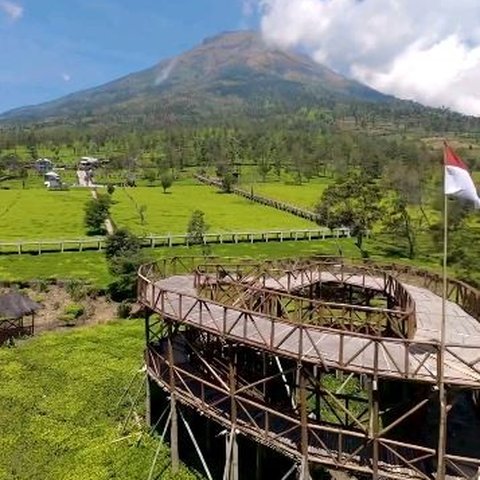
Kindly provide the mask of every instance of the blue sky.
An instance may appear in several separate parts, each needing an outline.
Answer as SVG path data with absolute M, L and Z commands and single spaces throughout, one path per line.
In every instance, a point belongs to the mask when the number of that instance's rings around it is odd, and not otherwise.
M 205 37 L 227 30 L 255 27 L 256 19 L 245 15 L 245 0 L 0 0 L 0 112 L 20 106 L 42 102 L 81 89 L 101 84 L 126 74 L 152 66 L 161 59 L 177 54 L 194 46 Z

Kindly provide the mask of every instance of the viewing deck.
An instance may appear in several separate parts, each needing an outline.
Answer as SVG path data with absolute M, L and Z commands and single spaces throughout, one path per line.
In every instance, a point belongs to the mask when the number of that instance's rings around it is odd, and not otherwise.
M 228 429 L 238 428 L 239 432 L 290 457 L 300 464 L 304 462 L 395 479 L 432 479 L 435 473 L 436 448 L 420 443 L 403 442 L 389 435 L 397 426 L 432 402 L 438 383 L 442 311 L 441 280 L 437 275 L 406 268 L 381 267 L 373 265 L 347 265 L 341 262 L 314 261 L 310 262 L 225 265 L 205 264 L 188 273 L 162 278 L 154 266 L 143 266 L 139 276 L 138 300 L 151 311 L 160 314 L 170 333 L 158 334 L 159 345 L 152 343 L 147 352 L 148 374 L 165 389 L 175 393 L 180 402 L 204 413 Z M 445 380 L 449 388 L 480 389 L 480 324 L 478 320 L 480 297 L 476 290 L 461 282 L 449 280 L 446 307 L 446 344 L 443 363 Z M 413 403 L 390 424 L 383 418 L 378 401 L 378 381 L 411 381 L 432 392 Z M 341 372 L 367 378 L 370 399 L 356 397 L 323 387 L 320 372 Z M 221 345 L 231 345 L 248 357 L 243 369 L 265 357 L 273 365 L 278 362 L 279 371 L 272 375 L 265 373 L 249 381 L 236 374 L 232 386 L 232 360 Z M 466 455 L 455 449 L 446 453 L 449 476 L 468 479 L 474 478 L 480 465 L 480 455 Z M 272 379 L 280 376 L 290 400 L 281 409 L 271 406 L 267 391 L 273 388 Z M 339 420 L 337 426 L 323 419 L 320 410 L 314 411 L 307 398 L 330 410 Z M 172 338 L 175 352 L 190 351 L 181 362 L 168 355 L 163 341 Z M 326 301 L 321 296 L 329 292 L 342 300 Z M 290 372 L 282 371 L 281 364 L 294 366 Z M 218 349 L 211 359 L 208 354 L 212 349 Z M 216 357 L 222 366 L 214 366 Z

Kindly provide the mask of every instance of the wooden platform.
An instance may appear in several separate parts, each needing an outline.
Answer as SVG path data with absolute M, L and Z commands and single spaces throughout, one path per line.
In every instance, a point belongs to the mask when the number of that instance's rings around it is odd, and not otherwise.
M 141 293 L 140 300 L 152 309 L 177 321 L 259 348 L 275 351 L 279 355 L 353 372 L 372 374 L 377 374 L 381 377 L 410 379 L 437 384 L 438 344 L 440 333 L 442 298 L 424 288 L 403 284 L 415 302 L 417 328 L 414 338 L 410 340 L 374 337 L 293 323 L 199 298 L 194 285 L 194 277 L 189 275 L 171 277 L 147 284 Z M 445 357 L 445 378 L 448 383 L 480 388 L 480 324 L 476 319 L 466 313 L 455 303 L 447 301 L 447 347 Z M 344 283 L 380 290 L 384 288 L 383 279 L 372 277 L 368 279 L 355 275 L 342 279 Z M 265 281 L 265 287 L 280 289 L 284 280 L 280 278 Z M 339 280 L 329 272 L 321 272 L 321 281 L 330 282 Z M 292 285 L 290 278 L 290 291 L 305 287 L 305 276 Z M 309 281 L 319 281 L 319 278 L 310 277 Z

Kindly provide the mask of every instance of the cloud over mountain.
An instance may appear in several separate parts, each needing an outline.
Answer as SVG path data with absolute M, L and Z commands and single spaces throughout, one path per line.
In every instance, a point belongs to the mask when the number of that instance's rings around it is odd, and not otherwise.
M 22 6 L 9 0 L 0 0 L 0 10 L 2 11 L 13 21 L 20 19 L 23 15 L 24 10 Z
M 411 99 L 434 106 L 447 106 L 468 114 L 480 115 L 480 23 L 480 2 L 476 0 L 385 0 L 257 0 L 262 18 L 261 23 L 263 35 L 268 41 L 284 47 L 303 47 L 318 61 L 384 92 Z

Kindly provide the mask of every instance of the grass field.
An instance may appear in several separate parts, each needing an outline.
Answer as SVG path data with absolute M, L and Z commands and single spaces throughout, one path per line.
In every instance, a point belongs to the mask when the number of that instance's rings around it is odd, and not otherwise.
M 120 427 L 130 408 L 127 402 L 117 405 L 132 376 L 142 364 L 143 336 L 143 324 L 139 321 L 125 321 L 105 325 L 45 334 L 21 343 L 15 348 L 0 348 L 0 446 L 0 480 L 135 480 L 147 478 L 157 445 L 155 439 L 147 435 L 140 436 L 145 427 L 132 424 L 123 432 Z M 161 449 L 154 478 L 173 479 L 168 469 L 169 459 L 168 449 Z M 194 477 L 184 470 L 174 478 L 186 480 Z M 142 416 L 143 402 L 137 407 Z
M 26 255 L 16 256 L 0 256 L 0 280 L 7 281 L 47 280 L 54 279 L 64 280 L 71 279 L 79 279 L 91 283 L 97 287 L 102 288 L 107 286 L 111 279 L 108 273 L 105 258 L 102 253 L 94 252 L 83 252 L 81 253 L 58 253 L 46 254 L 39 256 Z
M 254 193 L 267 197 L 275 199 L 312 210 L 326 188 L 331 183 L 331 179 L 323 178 L 308 183 L 304 183 L 300 185 L 291 184 L 287 184 L 276 182 L 257 183 L 251 186 L 243 185 L 243 187 L 249 191 L 253 188 Z
M 310 229 L 316 228 L 315 224 L 280 211 L 250 202 L 245 199 L 232 194 L 228 195 L 219 193 L 216 189 L 201 185 L 174 185 L 169 194 L 163 194 L 161 188 L 141 188 L 117 189 L 114 195 L 114 199 L 117 203 L 112 207 L 112 215 L 117 225 L 128 227 L 138 234 L 155 233 L 159 234 L 176 233 L 186 233 L 188 222 L 193 211 L 200 208 L 205 214 L 205 218 L 210 227 L 209 232 L 240 231 L 244 232 L 269 230 Z M 142 226 L 137 208 L 142 205 L 146 205 L 145 221 Z
M 104 288 L 111 280 L 107 267 L 104 254 L 100 252 L 83 252 L 81 253 L 72 253 L 46 254 L 38 256 L 26 255 L 16 255 L 0 256 L 0 279 L 6 281 L 19 281 L 56 279 L 81 279 L 89 282 L 99 288 Z M 212 247 L 212 255 L 232 257 L 272 258 L 293 257 L 297 255 L 326 254 L 338 254 L 339 245 L 345 254 L 352 256 L 359 255 L 351 240 L 342 239 L 338 241 L 304 241 L 296 242 L 226 245 L 216 245 Z M 153 260 L 168 256 L 183 256 L 202 255 L 199 247 L 176 247 L 162 249 L 144 250 L 145 255 Z
M 164 194 L 160 187 L 117 188 L 113 196 L 115 203 L 112 209 L 112 215 L 116 225 L 128 227 L 138 234 L 185 234 L 191 213 L 196 209 L 203 210 L 211 233 L 233 231 L 242 232 L 272 230 L 296 230 L 317 228 L 316 224 L 277 210 L 254 203 L 232 194 L 220 194 L 217 189 L 193 183 L 191 178 L 182 178 L 174 184 L 168 193 Z M 47 240 L 75 238 L 81 238 L 86 236 L 83 220 L 85 202 L 90 198 L 90 192 L 85 189 L 71 189 L 67 191 L 49 191 L 44 188 L 34 188 L 38 184 L 27 184 L 27 188 L 22 189 L 15 183 L 10 190 L 0 190 L 0 241 L 29 240 Z M 306 206 L 317 196 L 321 184 L 311 184 L 300 186 L 277 184 L 258 184 L 262 194 Z M 139 211 L 142 204 L 146 207 L 143 224 Z
M 83 209 L 85 203 L 90 196 L 90 192 L 86 190 L 54 191 L 48 191 L 44 189 L 0 190 L 0 241 L 28 239 L 60 239 L 85 237 L 85 229 L 83 225 Z
M 0 279 L 6 281 L 19 281 L 56 279 L 81 279 L 89 282 L 96 287 L 105 288 L 111 280 L 107 267 L 104 255 L 98 252 L 45 254 L 40 256 L 22 255 L 0 256 Z M 319 255 L 339 255 L 340 251 L 346 258 L 359 258 L 360 254 L 352 239 L 341 239 L 339 240 L 286 242 L 282 243 L 264 243 L 229 245 L 216 245 L 212 246 L 211 254 L 224 257 L 251 258 L 259 259 L 266 258 L 291 258 L 300 256 Z M 394 243 L 390 244 L 385 241 L 367 240 L 366 247 L 371 253 L 373 259 L 379 260 L 403 262 L 431 268 L 438 268 L 440 264 L 438 256 L 423 253 L 414 262 L 402 257 Z M 153 260 L 165 257 L 201 255 L 201 250 L 197 247 L 177 247 L 149 250 L 144 250 L 145 255 Z

